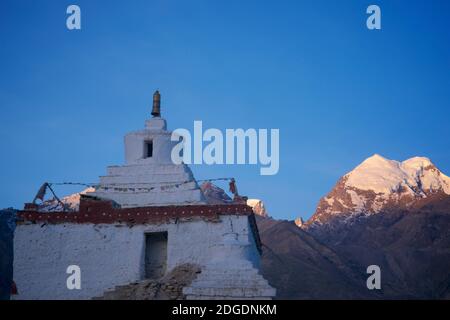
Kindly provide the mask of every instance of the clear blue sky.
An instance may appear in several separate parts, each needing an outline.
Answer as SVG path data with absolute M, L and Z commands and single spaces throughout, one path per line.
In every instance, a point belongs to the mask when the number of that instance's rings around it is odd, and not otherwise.
M 61 1 L 1 0 L 0 5 L 0 178 L 0 207 L 22 207 L 23 202 L 31 201 L 43 181 L 73 181 L 96 182 L 107 165 L 123 164 L 123 135 L 129 131 L 142 128 L 150 110 L 152 93 L 157 88 L 161 90 L 163 114 L 171 128 L 192 128 L 194 120 L 202 120 L 206 128 L 279 128 L 281 141 L 280 170 L 276 176 L 259 176 L 259 166 L 192 166 L 197 179 L 227 176 L 236 177 L 240 193 L 263 199 L 273 217 L 291 219 L 300 216 L 307 218 L 312 214 L 319 199 L 331 189 L 337 179 L 372 154 L 377 153 L 392 159 L 402 160 L 416 155 L 427 156 L 445 173 L 450 174 L 450 108 L 450 1 L 358 1 L 236 1 L 232 0 L 152 1 Z M 370 31 L 365 27 L 366 7 L 377 3 L 382 9 L 382 31 Z M 69 4 L 78 4 L 82 11 L 82 31 L 66 30 L 66 9 Z M 60 195 L 70 191 L 59 188 Z

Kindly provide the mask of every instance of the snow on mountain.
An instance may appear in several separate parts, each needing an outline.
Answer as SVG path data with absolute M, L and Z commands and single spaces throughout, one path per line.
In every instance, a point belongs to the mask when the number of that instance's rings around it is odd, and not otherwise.
M 305 224 L 306 229 L 310 226 L 324 223 L 332 218 L 339 217 L 348 219 L 354 216 L 364 215 L 377 213 L 395 208 L 407 208 L 413 205 L 418 200 L 426 198 L 434 194 L 443 194 L 450 195 L 450 178 L 443 174 L 427 157 L 415 157 L 401 162 L 387 159 L 377 154 L 364 161 L 354 169 L 341 178 L 329 194 L 320 200 L 316 211 L 309 221 Z
M 210 182 L 204 182 L 200 187 L 206 199 L 209 204 L 223 204 L 232 203 L 233 201 L 227 194 L 223 189 Z
M 296 218 L 294 221 L 294 222 L 298 227 L 302 227 L 304 224 L 305 223 L 302 217 L 298 217 L 300 218 Z
M 81 195 L 90 193 L 95 191 L 96 188 L 90 187 L 80 192 L 72 194 L 61 198 L 60 200 L 64 205 L 64 207 L 54 198 L 44 201 L 39 207 L 39 211 L 46 212 L 61 211 L 64 209 L 67 211 L 77 211 L 79 207 L 80 199 Z
M 263 201 L 259 199 L 248 199 L 247 201 L 247 205 L 251 207 L 252 207 L 254 213 L 263 217 L 269 217 L 269 215 L 266 209 Z
M 406 192 L 412 195 L 419 194 L 425 195 L 426 191 L 433 190 L 443 190 L 445 193 L 450 194 L 450 178 L 442 174 L 427 157 L 415 157 L 402 162 L 387 159 L 377 154 L 367 159 L 346 176 L 347 177 L 346 186 L 353 187 L 363 190 L 370 190 L 376 193 L 392 194 L 399 191 L 403 186 Z
M 210 182 L 204 182 L 200 187 L 208 203 L 213 204 L 222 204 L 233 203 L 233 201 L 227 194 L 223 189 Z M 254 213 L 263 217 L 269 217 L 263 201 L 259 199 L 248 199 L 246 203 L 248 206 L 252 207 Z

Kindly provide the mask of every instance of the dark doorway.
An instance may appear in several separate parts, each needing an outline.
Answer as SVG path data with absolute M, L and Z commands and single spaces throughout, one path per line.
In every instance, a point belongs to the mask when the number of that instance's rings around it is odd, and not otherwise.
M 147 233 L 145 241 L 145 278 L 158 278 L 162 277 L 165 273 L 167 264 L 167 239 L 168 237 L 167 232 L 159 232 L 155 233 Z

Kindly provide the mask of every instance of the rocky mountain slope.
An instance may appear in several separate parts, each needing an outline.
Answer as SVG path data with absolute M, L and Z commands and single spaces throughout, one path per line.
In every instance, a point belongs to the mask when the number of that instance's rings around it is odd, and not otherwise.
M 281 221 L 258 217 L 257 221 L 263 246 L 262 267 L 263 276 L 278 290 L 277 298 L 298 299 L 450 299 L 450 199 L 435 198 L 427 200 L 419 210 L 391 212 L 387 214 L 372 215 L 362 219 L 355 220 L 354 224 L 342 224 L 340 228 L 319 236 L 313 235 L 298 227 L 292 221 Z M 368 290 L 366 286 L 366 267 L 376 264 L 381 268 L 381 290 Z
M 356 220 L 351 224 L 341 224 L 336 228 L 326 228 L 327 232 L 316 233 L 315 238 L 334 250 L 338 255 L 346 259 L 352 265 L 360 266 L 361 269 L 373 264 L 380 266 L 382 275 L 382 289 L 380 293 L 383 298 L 395 298 L 404 299 L 408 298 L 421 299 L 450 299 L 450 197 L 437 196 L 422 201 L 415 209 L 384 212 Z
M 312 236 L 298 227 L 291 221 L 282 221 L 269 218 L 257 217 L 257 223 L 263 247 L 263 252 L 261 264 L 263 276 L 277 289 L 277 299 L 370 299 L 377 298 L 377 293 L 368 291 L 365 286 L 366 280 L 364 271 L 358 266 L 352 265 L 330 248 L 318 241 Z
M 232 199 L 228 195 L 223 189 L 217 186 L 211 182 L 204 182 L 200 187 L 201 190 L 207 202 L 211 204 L 222 204 L 231 203 Z

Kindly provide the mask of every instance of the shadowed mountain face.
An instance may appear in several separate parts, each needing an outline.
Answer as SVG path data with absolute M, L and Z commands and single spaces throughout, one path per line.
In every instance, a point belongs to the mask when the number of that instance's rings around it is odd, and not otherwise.
M 321 241 L 333 249 L 342 257 L 346 259 L 353 265 L 358 265 L 362 267 L 375 264 L 380 266 L 382 275 L 382 297 L 389 298 L 446 299 L 450 299 L 450 197 L 438 196 L 433 199 L 428 199 L 408 210 L 391 211 L 356 219 L 351 224 L 336 222 L 336 225 L 324 232 L 317 233 L 316 237 Z
M 278 291 L 278 298 L 299 299 L 450 299 L 450 197 L 430 199 L 414 211 L 402 211 L 383 213 L 354 220 L 352 224 L 343 223 L 315 236 L 299 228 L 292 222 L 258 218 L 258 225 L 263 245 L 262 268 L 263 275 Z M 374 264 L 381 267 L 381 290 L 367 290 L 366 285 L 366 267 Z
M 375 294 L 366 289 L 365 270 L 359 270 L 357 266 L 353 266 L 330 248 L 320 243 L 306 232 L 302 230 L 290 221 L 281 221 L 257 216 L 257 222 L 263 247 L 263 254 L 261 264 L 263 276 L 277 289 L 277 299 L 329 299 L 376 298 Z

